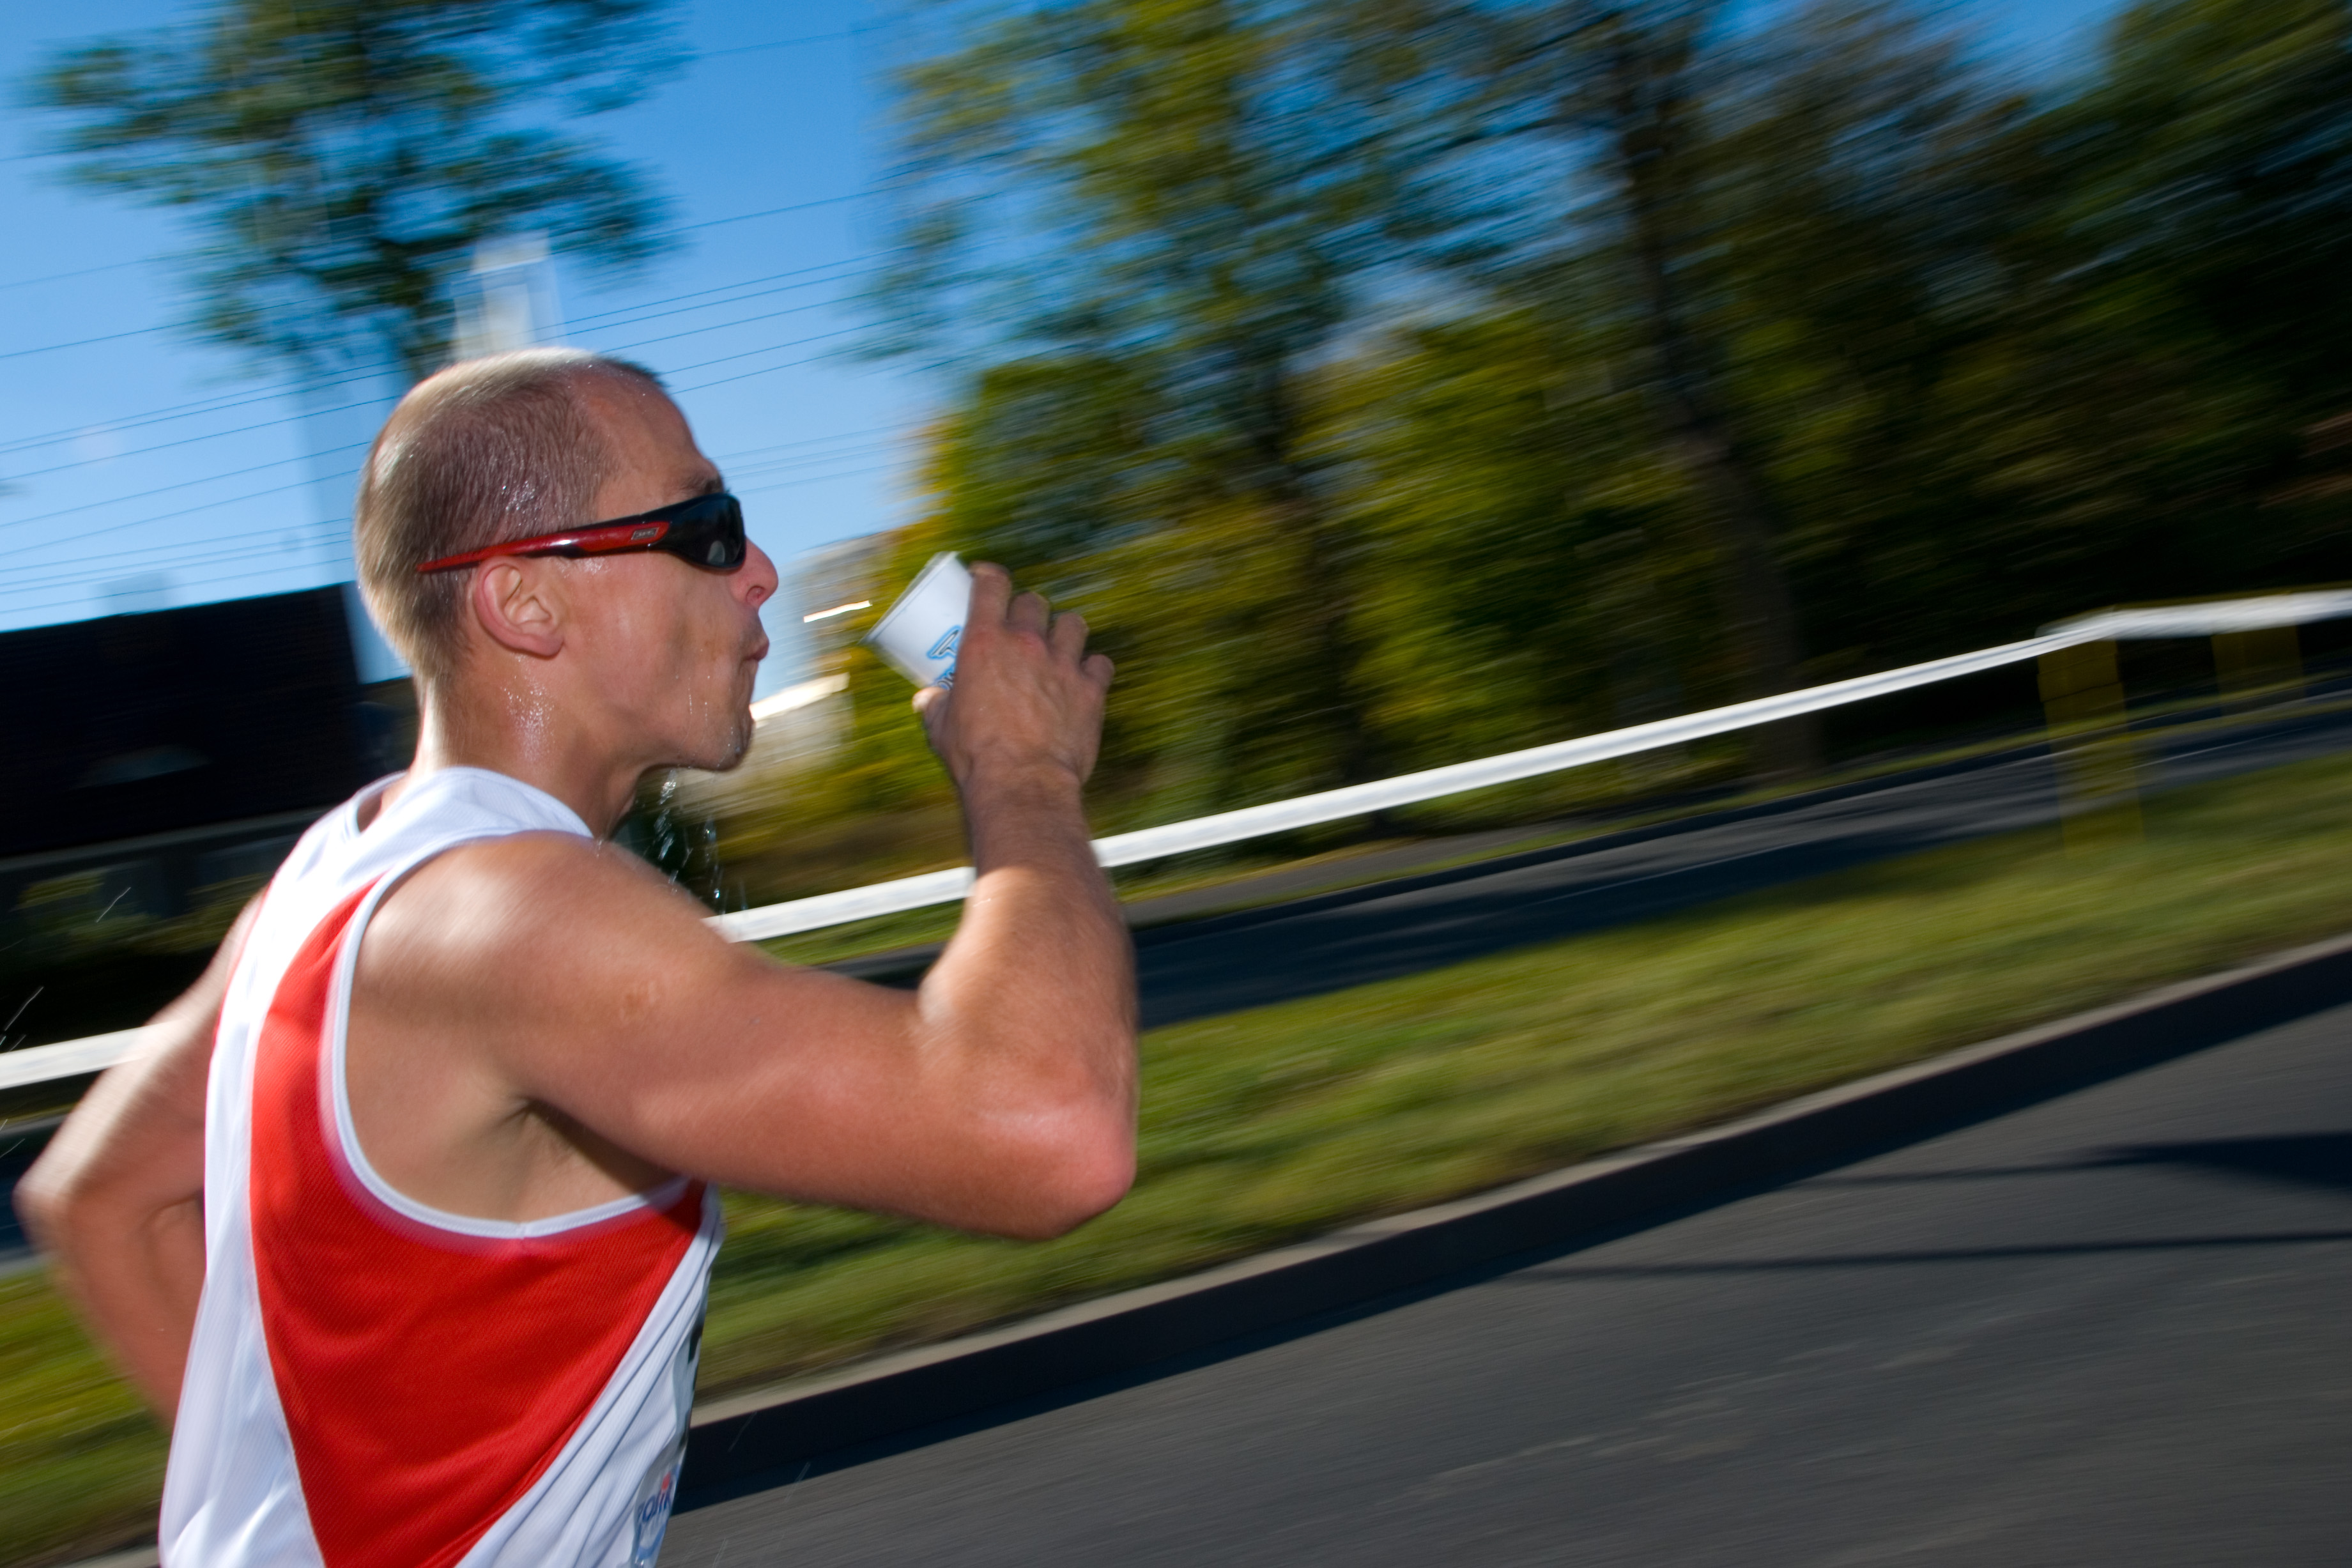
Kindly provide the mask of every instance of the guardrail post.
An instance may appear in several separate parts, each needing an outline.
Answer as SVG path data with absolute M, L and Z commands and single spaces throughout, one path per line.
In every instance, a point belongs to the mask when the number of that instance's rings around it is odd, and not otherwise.
M 2297 630 L 2293 625 L 2213 635 L 2211 641 L 2219 689 L 2225 702 L 2242 707 L 2252 706 L 2257 699 L 2266 696 L 2274 700 L 2296 700 L 2305 695 Z
M 2042 655 L 2039 662 L 2040 688 L 2048 721 L 2051 746 L 2060 774 L 2063 829 L 2068 852 L 2080 855 L 2141 837 L 2143 827 L 2137 787 L 2137 753 L 2128 729 L 2126 699 L 2119 675 L 2115 642 L 2106 640 L 2080 644 Z

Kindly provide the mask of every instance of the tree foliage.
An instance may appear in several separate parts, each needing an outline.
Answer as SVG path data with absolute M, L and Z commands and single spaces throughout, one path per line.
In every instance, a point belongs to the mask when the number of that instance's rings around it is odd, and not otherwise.
M 1123 668 L 1106 765 L 1119 821 L 1165 818 L 1405 765 L 1435 763 L 1979 645 L 2104 603 L 2231 592 L 2352 577 L 2352 12 L 2339 0 L 2148 0 L 2120 14 L 2080 77 L 2036 85 L 1986 42 L 1903 0 L 1822 0 L 1759 26 L 1711 0 L 1354 0 L 1308 10 L 1275 0 L 953 0 L 927 11 L 937 45 L 905 79 L 904 258 L 883 289 L 898 348 L 949 366 L 964 390 L 934 441 L 933 510 L 900 538 L 882 590 L 943 547 L 999 558 L 1085 607 Z M 862 789 L 927 778 L 889 679 L 861 675 Z M 1816 736 L 1751 750 L 1748 764 L 1779 771 L 1811 758 Z M 1557 805 L 1594 784 L 1562 780 L 1523 805 Z
M 635 101 L 677 62 L 659 26 L 666 0 L 223 0 L 186 25 L 73 47 L 52 58 L 29 84 L 30 101 L 69 122 L 58 143 L 73 180 L 145 203 L 188 210 L 205 239 L 194 259 L 194 327 L 205 335 L 302 370 L 362 337 L 416 376 L 446 358 L 452 317 L 446 285 L 481 239 L 523 229 L 545 230 L 553 247 L 601 265 L 627 267 L 649 256 L 661 205 L 641 177 L 575 135 L 536 122 L 549 112 L 594 113 Z

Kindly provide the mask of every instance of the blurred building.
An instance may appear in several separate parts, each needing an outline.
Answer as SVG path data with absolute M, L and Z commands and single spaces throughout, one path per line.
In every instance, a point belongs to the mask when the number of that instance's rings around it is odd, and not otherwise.
M 45 890 L 71 879 L 90 884 L 82 895 L 118 913 L 167 917 L 185 912 L 203 889 L 268 875 L 309 823 L 371 779 L 403 764 L 404 679 L 373 693 L 359 682 L 344 588 L 332 586 L 0 633 L 0 687 L 8 689 L 16 733 L 39 739 L 0 754 L 0 915 L 43 904 Z

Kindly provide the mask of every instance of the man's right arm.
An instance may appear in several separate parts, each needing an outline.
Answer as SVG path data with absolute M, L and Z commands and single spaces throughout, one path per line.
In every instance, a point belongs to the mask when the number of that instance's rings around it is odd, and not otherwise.
M 965 796 L 977 878 L 958 932 L 915 994 L 785 965 L 715 936 L 698 907 L 625 853 L 545 835 L 499 840 L 430 863 L 381 910 L 362 950 L 358 995 L 417 1050 L 463 1040 L 462 1055 L 415 1061 L 419 1089 L 489 1070 L 497 1096 L 545 1107 L 652 1165 L 806 1200 L 897 1212 L 963 1228 L 1029 1237 L 1059 1234 L 1117 1201 L 1132 1179 L 1136 1100 L 1136 1016 L 1131 943 L 1088 839 L 1080 791 L 1093 761 L 1108 662 L 1084 657 L 1084 624 L 1069 616 L 1047 629 L 1041 602 L 1009 599 L 1003 574 L 982 569 L 952 698 L 925 693 L 924 719 Z M 394 1183 L 422 1200 L 464 1147 L 462 1136 L 421 1154 Z

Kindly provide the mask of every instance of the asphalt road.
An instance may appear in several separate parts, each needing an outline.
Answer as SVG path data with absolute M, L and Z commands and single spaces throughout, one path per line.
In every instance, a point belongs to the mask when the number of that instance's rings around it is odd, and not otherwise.
M 2352 1552 L 2352 1006 L 1794 1184 L 1323 1325 L 863 1455 L 820 1462 L 802 1479 L 681 1513 L 661 1559 L 667 1568 L 845 1568 L 859 1564 L 1672 1564 L 1678 1568 L 1863 1565 L 2343 1564 Z
M 1311 995 L 1658 915 L 1853 866 L 2058 820 L 2060 798 L 2054 764 L 2047 755 L 2024 755 L 1738 814 L 1735 820 L 1663 825 L 1631 842 L 1602 841 L 1450 872 L 1444 879 L 1416 879 L 1240 915 L 1139 932 L 1139 975 L 1145 1024 L 1152 1026 Z M 2232 733 L 2143 734 L 2142 786 L 2152 793 L 2352 748 L 2352 713 L 2337 712 L 2249 726 Z

